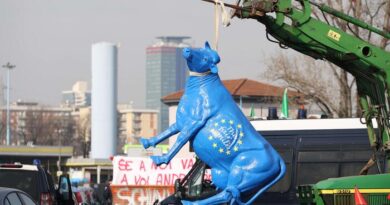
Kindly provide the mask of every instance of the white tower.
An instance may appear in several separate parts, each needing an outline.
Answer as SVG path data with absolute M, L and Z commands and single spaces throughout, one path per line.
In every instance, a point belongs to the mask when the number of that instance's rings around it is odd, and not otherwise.
M 91 146 L 91 158 L 98 159 L 106 159 L 116 154 L 117 134 L 117 71 L 117 46 L 111 43 L 105 42 L 100 42 L 92 45 L 92 111 L 91 116 L 92 122 L 91 135 L 92 133 Z

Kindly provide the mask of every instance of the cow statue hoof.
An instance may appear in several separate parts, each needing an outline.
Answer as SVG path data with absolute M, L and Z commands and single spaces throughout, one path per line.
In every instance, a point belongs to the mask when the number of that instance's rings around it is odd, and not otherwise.
M 167 164 L 167 160 L 162 156 L 161 157 L 159 156 L 152 156 L 150 157 L 152 160 L 156 165 Z
M 148 149 L 151 145 L 148 139 L 142 138 L 140 140 L 141 145 L 142 144 L 145 149 Z

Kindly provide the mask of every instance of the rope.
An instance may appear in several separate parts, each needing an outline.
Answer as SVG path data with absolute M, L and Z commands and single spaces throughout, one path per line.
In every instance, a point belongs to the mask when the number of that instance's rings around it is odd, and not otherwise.
M 220 15 L 222 19 L 222 24 L 225 28 L 226 27 L 230 25 L 231 16 L 230 18 L 229 12 L 227 12 L 227 10 L 224 4 L 223 0 L 215 0 L 215 50 L 219 51 L 218 50 L 219 34 L 219 29 Z M 220 7 L 220 9 L 217 8 Z
M 191 76 L 202 77 L 207 75 L 211 73 L 210 69 L 209 71 L 201 73 L 192 71 L 189 71 L 189 76 Z

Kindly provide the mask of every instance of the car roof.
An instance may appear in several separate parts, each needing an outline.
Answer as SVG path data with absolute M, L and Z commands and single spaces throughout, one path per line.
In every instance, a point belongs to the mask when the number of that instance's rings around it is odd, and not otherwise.
M 16 163 L 14 164 L 0 164 L 0 169 L 8 169 L 21 170 L 34 171 L 38 171 L 38 169 L 37 165 L 24 164 L 20 164 Z
M 0 187 L 0 198 L 2 198 L 6 195 L 11 192 L 16 192 L 14 191 L 18 192 L 21 192 L 27 195 L 28 195 L 27 193 L 21 190 L 12 188 L 4 187 Z
M 30 199 L 34 201 L 35 205 L 36 204 L 38 203 L 27 193 L 22 190 L 13 188 L 4 187 L 0 187 L 0 200 L 4 200 L 4 199 L 9 193 L 16 192 L 22 193 L 27 196 L 29 196 Z M 0 204 L 3 204 L 3 201 L 0 201 Z

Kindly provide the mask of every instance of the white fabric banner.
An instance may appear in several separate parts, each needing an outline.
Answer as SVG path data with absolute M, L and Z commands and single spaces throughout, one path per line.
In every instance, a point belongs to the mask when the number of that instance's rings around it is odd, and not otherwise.
M 150 158 L 141 157 L 137 157 L 115 156 L 113 160 L 113 178 L 112 185 L 126 185 L 147 186 L 151 186 L 155 185 L 162 186 L 169 186 L 174 185 L 175 180 L 178 178 L 183 178 L 189 171 L 192 167 L 196 160 L 195 158 L 173 158 L 169 164 L 167 165 L 156 166 Z M 207 174 L 206 178 L 210 178 L 209 174 Z

